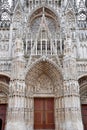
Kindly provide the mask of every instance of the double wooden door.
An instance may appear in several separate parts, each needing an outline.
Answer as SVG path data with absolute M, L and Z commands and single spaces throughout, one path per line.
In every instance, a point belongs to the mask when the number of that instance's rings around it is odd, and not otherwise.
M 35 98 L 34 101 L 34 129 L 55 129 L 54 116 L 54 99 L 52 98 Z

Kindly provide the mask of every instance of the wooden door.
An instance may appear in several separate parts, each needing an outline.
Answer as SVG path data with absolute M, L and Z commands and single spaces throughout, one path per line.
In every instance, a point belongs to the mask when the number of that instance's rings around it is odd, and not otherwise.
M 0 104 L 0 130 L 5 130 L 5 122 L 6 124 L 5 120 L 6 122 L 6 117 L 7 105 L 5 104 Z
M 34 103 L 34 129 L 55 129 L 54 120 L 54 99 L 52 98 L 35 98 Z
M 83 105 L 82 106 L 82 116 L 84 128 L 84 130 L 87 130 L 87 105 L 85 104 Z

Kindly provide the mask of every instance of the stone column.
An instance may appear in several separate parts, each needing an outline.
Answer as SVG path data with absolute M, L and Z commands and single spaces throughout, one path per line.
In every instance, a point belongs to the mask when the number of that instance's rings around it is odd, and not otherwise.
M 55 89 L 55 97 L 56 95 L 55 100 L 55 130 L 65 130 L 65 125 L 64 127 L 65 121 L 65 111 L 64 107 L 65 109 L 64 100 L 64 92 L 63 88 L 64 90 L 63 85 L 63 79 L 62 78 L 64 77 L 60 77 L 59 83 L 55 83 L 57 84 L 57 87 Z
M 55 130 L 65 130 L 64 127 L 65 115 L 64 111 L 65 113 L 64 108 L 64 100 L 63 96 L 59 96 L 61 97 L 57 97 L 55 100 Z
M 13 51 L 14 51 L 14 55 L 13 57 L 12 64 L 11 79 L 9 89 L 9 96 L 8 109 L 7 122 L 6 126 L 6 130 L 26 130 L 26 127 L 24 119 L 24 110 L 25 94 L 25 79 L 24 75 L 25 61 L 23 55 L 24 54 L 23 51 L 23 43 L 21 39 L 16 39 L 16 40 Z
M 33 129 L 34 125 L 34 98 L 33 97 L 29 97 L 29 95 L 26 99 L 26 104 L 27 102 L 25 115 L 27 126 L 27 130 L 33 130 L 34 128 Z
M 71 38 L 69 37 L 67 37 L 67 39 L 65 43 L 64 54 L 63 62 L 64 78 L 64 103 L 65 119 L 65 123 L 64 125 L 65 129 L 63 130 L 83 130 L 83 127 L 81 113 L 80 97 L 79 90 L 79 86 L 77 78 L 76 62 L 76 59 L 74 57 L 72 47 Z

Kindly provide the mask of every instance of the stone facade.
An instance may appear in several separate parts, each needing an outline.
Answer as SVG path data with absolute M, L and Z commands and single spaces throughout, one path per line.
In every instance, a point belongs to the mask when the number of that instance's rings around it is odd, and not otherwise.
M 45 98 L 49 98 L 54 97 L 55 130 L 84 130 L 83 125 L 81 111 L 81 104 L 87 104 L 87 1 L 80 0 L 79 4 L 74 0 L 16 0 L 12 0 L 12 7 L 9 6 L 8 0 L 1 0 L 0 3 L 0 104 L 8 104 L 5 130 L 34 130 L 34 98 Z

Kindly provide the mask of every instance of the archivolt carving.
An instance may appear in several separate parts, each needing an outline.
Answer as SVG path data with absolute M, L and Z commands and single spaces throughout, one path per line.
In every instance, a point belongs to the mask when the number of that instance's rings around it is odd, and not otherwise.
M 7 99 L 9 92 L 8 85 L 2 82 L 0 82 L 0 103 L 7 103 L 8 97 Z
M 63 93 L 63 89 L 62 74 L 61 75 L 59 67 L 55 66 L 56 65 L 51 62 L 45 61 L 38 61 L 38 62 L 32 65 L 31 66 L 28 70 L 27 68 L 27 72 L 25 77 L 26 89 L 26 95 L 27 97 L 31 96 L 30 97 L 35 95 L 35 96 L 39 94 L 43 94 L 42 95 L 45 96 L 44 94 L 49 95 L 49 97 L 51 93 L 51 96 L 59 96 Z
M 10 78 L 4 75 L 0 75 L 0 102 L 1 104 L 6 103 L 8 102 L 9 88 L 9 84 Z
M 80 86 L 80 91 L 81 103 L 87 103 L 87 76 L 83 75 L 85 76 L 81 77 L 78 81 Z
M 33 70 L 32 69 L 36 67 L 38 64 L 40 69 L 40 64 L 43 63 L 43 64 L 45 63 L 49 64 L 45 66 L 47 66 L 48 69 L 48 66 L 50 71 L 50 67 L 54 67 L 55 72 L 56 71 L 56 74 L 58 70 L 59 73 L 57 76 L 61 75 L 59 76 L 62 78 L 63 78 L 62 67 L 61 69 L 60 61 L 58 61 L 59 64 L 58 65 L 53 61 L 45 57 L 41 57 L 40 59 L 31 64 L 30 65 L 30 61 L 29 60 L 25 71 L 25 77 L 27 77 L 29 72 Z M 51 71 L 53 71 L 52 69 Z M 54 79 L 55 79 L 55 78 L 54 77 Z M 55 69 L 56 69 L 56 70 L 55 70 Z

